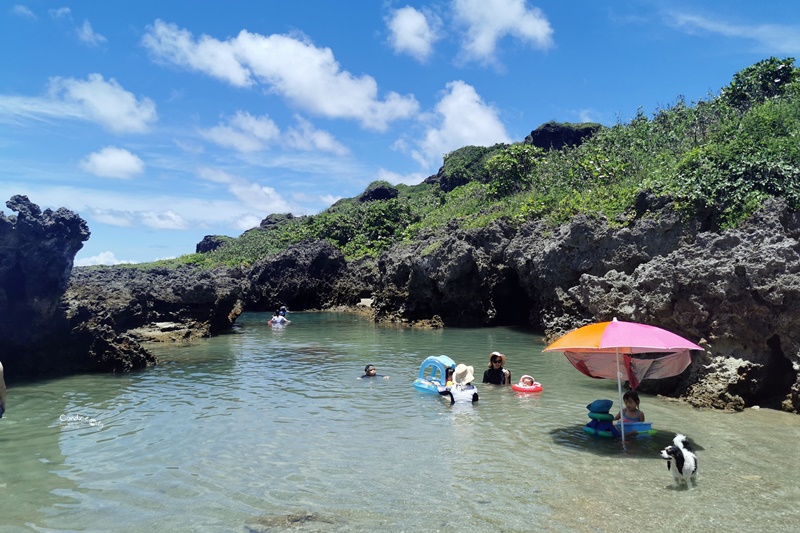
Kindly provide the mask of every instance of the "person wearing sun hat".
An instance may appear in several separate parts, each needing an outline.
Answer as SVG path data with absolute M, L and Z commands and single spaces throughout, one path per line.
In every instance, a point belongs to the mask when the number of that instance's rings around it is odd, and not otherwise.
M 490 354 L 490 358 L 488 368 L 484 373 L 483 378 L 483 383 L 502 385 L 511 385 L 511 375 L 510 371 L 504 368 L 506 356 L 496 351 Z
M 455 369 L 453 376 L 454 385 L 447 387 L 441 387 L 438 392 L 444 396 L 450 396 L 450 404 L 459 403 L 473 403 L 479 400 L 477 389 L 471 382 L 474 378 L 474 367 L 463 364 L 458 364 Z

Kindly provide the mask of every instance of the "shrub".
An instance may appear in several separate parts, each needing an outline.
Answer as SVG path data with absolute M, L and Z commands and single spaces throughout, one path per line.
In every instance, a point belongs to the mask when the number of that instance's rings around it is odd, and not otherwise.
M 723 102 L 733 107 L 743 111 L 766 100 L 783 94 L 785 90 L 790 84 L 798 79 L 798 72 L 794 67 L 794 58 L 779 59 L 772 57 L 746 68 L 735 74 L 729 86 L 722 91 L 721 96 Z
M 529 144 L 519 143 L 502 149 L 497 153 L 486 160 L 485 166 L 486 172 L 490 179 L 488 191 L 495 197 L 501 197 L 516 193 L 529 187 L 533 180 L 533 173 L 537 163 L 541 159 L 544 152 L 542 149 Z

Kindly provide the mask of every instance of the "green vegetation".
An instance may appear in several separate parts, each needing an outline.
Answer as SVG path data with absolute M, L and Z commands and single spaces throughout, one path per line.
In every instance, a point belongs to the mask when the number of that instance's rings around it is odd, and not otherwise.
M 348 259 L 377 255 L 391 246 L 456 225 L 462 228 L 482 227 L 502 217 L 515 225 L 538 218 L 554 225 L 566 222 L 578 213 L 607 218 L 611 224 L 623 224 L 631 215 L 636 196 L 643 191 L 672 198 L 688 217 L 702 209 L 720 228 L 733 227 L 755 211 L 768 197 L 783 197 L 792 208 L 800 209 L 800 69 L 795 68 L 793 59 L 768 58 L 735 74 L 729 86 L 699 102 L 688 104 L 682 99 L 648 117 L 641 111 L 629 122 L 602 129 L 581 144 L 548 151 L 523 143 L 485 147 L 467 146 L 446 155 L 438 175 L 415 187 L 375 182 L 365 192 L 390 188 L 393 197 L 379 200 L 360 198 L 343 199 L 322 213 L 313 216 L 280 218 L 267 229 L 253 229 L 206 254 L 194 254 L 154 264 L 164 266 L 191 264 L 203 266 L 248 264 L 306 239 L 325 239 L 342 250 Z

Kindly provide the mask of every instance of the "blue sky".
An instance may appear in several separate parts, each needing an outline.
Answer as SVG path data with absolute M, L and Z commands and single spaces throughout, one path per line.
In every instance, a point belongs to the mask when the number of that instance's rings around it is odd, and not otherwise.
M 520 141 L 541 123 L 593 121 L 608 125 L 673 104 L 680 94 L 690 103 L 717 93 L 739 70 L 767 57 L 797 57 L 800 53 L 800 4 L 794 0 L 535 2 L 520 0 L 447 0 L 437 1 L 325 0 L 197 2 L 180 0 L 158 1 L 57 2 L 0 0 L 0 201 L 22 193 L 43 208 L 67 207 L 85 218 L 93 235 L 76 257 L 76 264 L 139 262 L 193 253 L 197 242 L 210 233 L 237 236 L 271 213 L 315 214 L 340 198 L 359 195 L 372 180 L 416 184 L 439 169 L 444 154 L 463 146 Z

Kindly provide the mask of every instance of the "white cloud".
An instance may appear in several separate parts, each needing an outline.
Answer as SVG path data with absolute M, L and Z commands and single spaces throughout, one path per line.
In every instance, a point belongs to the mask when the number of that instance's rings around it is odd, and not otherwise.
M 183 141 L 179 139 L 173 139 L 174 144 L 183 151 L 190 154 L 197 155 L 203 154 L 205 150 L 202 145 Z
M 343 198 L 342 196 L 334 195 L 322 195 L 318 197 L 321 202 L 326 206 L 330 206 L 338 201 Z
M 339 155 L 345 155 L 349 152 L 347 148 L 336 140 L 334 136 L 326 131 L 317 129 L 307 120 L 297 115 L 294 117 L 298 125 L 290 127 L 283 135 L 275 123 L 266 115 L 259 117 L 255 117 L 246 112 L 238 111 L 235 116 L 215 127 L 200 130 L 200 134 L 208 140 L 220 146 L 232 148 L 242 153 L 250 153 L 265 150 L 272 144 L 293 149 L 327 152 Z
M 278 192 L 274 188 L 245 180 L 241 179 L 232 182 L 228 184 L 228 189 L 241 203 L 250 208 L 268 212 L 286 212 L 291 210 L 288 204 Z
M 26 6 L 17 4 L 11 7 L 10 13 L 26 18 L 28 18 L 33 20 L 37 20 L 37 16 Z
M 259 226 L 264 217 L 260 217 L 254 214 L 247 214 L 234 221 L 234 227 L 241 231 L 245 231 Z
M 189 31 L 180 29 L 177 25 L 166 23 L 160 20 L 156 20 L 153 26 L 148 27 L 147 32 L 142 39 L 142 44 L 151 51 L 155 59 L 171 63 L 204 73 L 239 87 L 246 87 L 253 84 L 249 70 L 235 57 L 233 42 L 222 42 L 203 34 L 196 42 Z
M 139 213 L 140 220 L 143 225 L 156 229 L 180 229 L 178 230 L 188 229 L 190 226 L 189 222 L 182 216 L 172 210 L 161 211 L 163 212 L 149 211 L 144 211 Z
M 691 34 L 706 33 L 717 34 L 727 37 L 745 39 L 755 41 L 760 49 L 771 53 L 794 54 L 800 53 L 800 26 L 777 25 L 771 24 L 739 25 L 716 19 L 713 20 L 699 15 L 673 12 L 675 13 L 665 13 L 665 18 L 668 24 L 680 30 Z
M 417 172 L 403 175 L 398 173 L 381 168 L 378 173 L 377 179 L 385 181 L 395 185 L 400 183 L 408 185 L 415 185 L 420 183 L 429 176 L 425 174 Z
M 200 131 L 202 136 L 218 145 L 232 148 L 240 152 L 253 152 L 265 149 L 269 143 L 274 142 L 279 137 L 280 131 L 276 124 L 266 115 L 259 117 L 254 117 L 248 113 L 240 111 L 225 124 L 222 123 L 218 126 Z
M 390 91 L 383 100 L 378 98 L 377 81 L 367 74 L 357 77 L 341 69 L 330 48 L 318 48 L 308 41 L 282 35 L 265 36 L 243 30 L 234 38 L 223 41 L 204 35 L 195 40 L 191 33 L 157 19 L 141 41 L 150 51 L 156 60 L 174 64 L 210 75 L 237 87 L 247 87 L 258 82 L 304 111 L 329 118 L 354 119 L 366 128 L 382 131 L 394 120 L 409 118 L 418 111 L 419 104 L 412 95 L 404 96 Z
M 130 212 L 109 209 L 97 208 L 89 208 L 88 211 L 91 219 L 100 223 L 120 227 L 133 227 L 135 218 L 134 215 Z
M 510 139 L 498 115 L 498 111 L 490 105 L 484 103 L 473 87 L 460 80 L 447 83 L 447 90 L 436 106 L 432 118 L 436 125 L 428 129 L 423 139 L 417 142 L 418 148 L 411 151 L 412 157 L 426 168 L 441 162 L 443 155 L 455 149 L 469 145 L 488 146 L 498 143 L 509 143 Z
M 227 184 L 239 178 L 225 171 L 213 168 L 203 167 L 197 170 L 200 178 L 210 182 L 223 184 Z
M 116 258 L 113 252 L 109 251 L 105 251 L 98 254 L 98 255 L 86 258 L 79 259 L 74 261 L 74 266 L 110 265 L 127 264 L 132 264 L 136 263 L 135 261 L 125 260 L 120 260 Z
M 256 216 L 260 214 L 298 212 L 297 206 L 290 205 L 274 188 L 253 182 L 221 170 L 210 168 L 201 168 L 198 172 L 199 177 L 208 181 L 225 185 L 230 193 L 240 202 L 244 209 L 252 210 Z
M 113 78 L 108 81 L 104 80 L 102 75 L 94 73 L 85 81 L 68 78 L 50 78 L 50 95 L 54 100 L 77 106 L 81 113 L 88 119 L 99 123 L 111 131 L 118 133 L 142 133 L 148 131 L 150 123 L 157 121 L 156 107 L 153 101 L 148 98 L 137 100 L 136 96 L 125 90 Z
M 137 156 L 127 150 L 111 146 L 108 146 L 97 152 L 91 154 L 81 161 L 79 165 L 82 169 L 97 176 L 126 179 L 142 173 L 145 166 L 142 160 Z
M 597 117 L 598 113 L 593 109 L 581 109 L 576 112 L 579 118 L 579 122 L 601 122 Z
M 90 74 L 86 81 L 69 78 L 51 78 L 47 97 L 27 97 L 0 95 L 0 118 L 7 117 L 33 120 L 54 119 L 70 119 L 85 120 L 97 123 L 115 133 L 143 133 L 148 131 L 150 124 L 157 121 L 156 105 L 148 98 L 138 99 L 112 79 L 106 82 L 100 74 Z
M 106 37 L 95 32 L 92 28 L 88 20 L 84 20 L 83 25 L 76 28 L 76 30 L 79 40 L 89 45 L 94 46 L 107 41 Z
M 463 46 L 466 59 L 488 63 L 494 59 L 498 41 L 505 36 L 512 36 L 543 49 L 549 49 L 553 44 L 553 31 L 548 21 L 541 10 L 537 8 L 528 8 L 525 0 L 454 0 L 453 6 L 456 22 L 466 27 Z
M 53 19 L 57 19 L 66 18 L 71 19 L 71 12 L 70 8 L 64 7 L 54 9 L 50 9 L 48 12 Z
M 249 210 L 258 215 L 270 212 L 269 206 L 254 209 L 243 205 L 239 199 L 224 199 L 224 193 L 217 193 L 212 200 L 188 195 L 160 195 L 132 190 L 124 191 L 111 191 L 104 189 L 46 185 L 38 185 L 27 182 L 0 182 L 0 197 L 9 198 L 16 194 L 23 194 L 42 207 L 48 206 L 54 208 L 65 207 L 85 217 L 94 231 L 94 222 L 123 227 L 135 228 L 146 223 L 150 227 L 170 229 L 195 229 L 214 226 L 232 225 Z M 305 210 L 295 205 L 290 211 L 283 203 L 281 211 L 271 211 L 300 213 Z M 225 180 L 231 180 L 229 175 Z
M 343 198 L 342 196 L 329 194 L 314 194 L 302 192 L 293 192 L 291 196 L 293 200 L 303 203 L 321 204 L 323 206 L 320 210 L 328 207 Z M 310 214 L 314 211 L 308 210 L 303 211 L 292 211 L 293 214 Z
M 397 54 L 407 53 L 422 63 L 429 58 L 433 51 L 433 44 L 440 38 L 437 34 L 441 25 L 440 20 L 434 16 L 429 17 L 412 7 L 406 6 L 393 12 L 387 20 L 387 24 L 390 31 L 389 43 Z
M 344 145 L 337 141 L 333 135 L 326 131 L 317 129 L 307 120 L 299 116 L 294 116 L 298 126 L 291 127 L 287 130 L 285 138 L 285 143 L 288 147 L 308 151 L 319 151 L 332 153 L 338 155 L 345 155 L 350 152 Z

